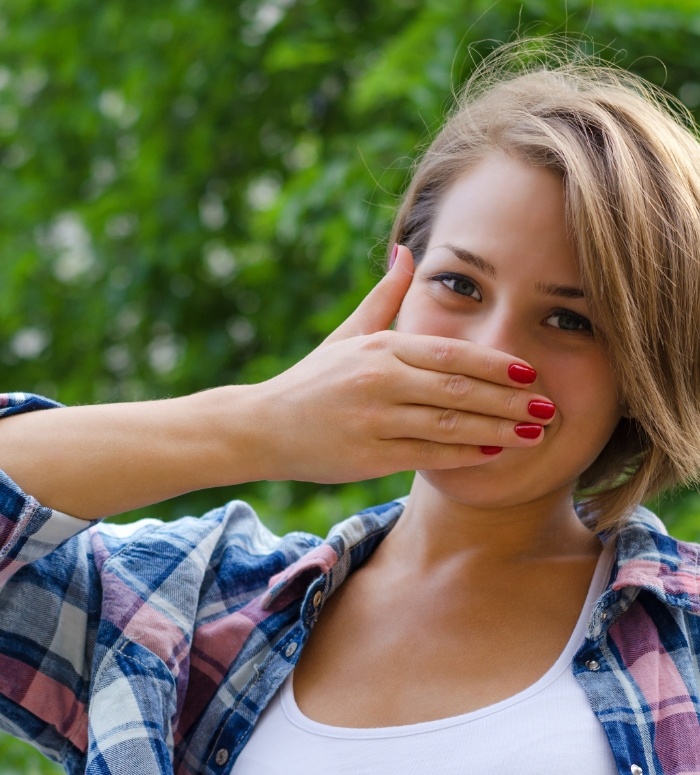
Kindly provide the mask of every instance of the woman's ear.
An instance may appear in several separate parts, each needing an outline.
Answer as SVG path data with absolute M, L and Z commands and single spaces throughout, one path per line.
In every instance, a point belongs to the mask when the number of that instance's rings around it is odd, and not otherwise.
M 620 395 L 618 389 L 618 401 L 620 414 L 621 418 L 630 420 L 634 418 L 628 403 L 623 396 Z

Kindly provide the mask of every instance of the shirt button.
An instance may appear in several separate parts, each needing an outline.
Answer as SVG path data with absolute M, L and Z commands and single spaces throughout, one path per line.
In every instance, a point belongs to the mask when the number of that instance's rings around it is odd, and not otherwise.
M 600 665 L 598 661 L 593 659 L 586 662 L 586 666 L 589 670 L 594 672 L 600 670 Z M 633 771 L 633 775 L 640 775 L 640 773 L 634 773 Z
M 289 657 L 293 656 L 297 649 L 297 644 L 296 642 L 292 642 L 290 643 L 289 643 L 285 651 L 285 656 Z
M 631 775 L 644 775 L 643 770 L 639 765 L 635 764 L 633 764 L 630 769 Z
M 215 762 L 218 766 L 222 766 L 226 764 L 229 758 L 229 753 L 226 749 L 222 748 L 217 751 L 215 758 Z
M 315 594 L 313 598 L 313 604 L 314 608 L 318 608 L 321 604 L 323 599 L 323 595 L 321 591 L 320 590 L 315 593 Z

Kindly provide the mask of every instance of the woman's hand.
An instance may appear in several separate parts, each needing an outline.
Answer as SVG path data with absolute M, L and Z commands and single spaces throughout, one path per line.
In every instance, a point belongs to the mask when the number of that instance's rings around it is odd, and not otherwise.
M 522 380 L 534 380 L 534 371 L 524 362 L 505 353 L 457 340 L 387 331 L 397 314 L 414 272 L 410 251 L 402 246 L 393 267 L 364 300 L 355 312 L 311 354 L 282 374 L 254 388 L 257 402 L 258 444 L 254 446 L 261 478 L 338 482 L 373 478 L 401 470 L 449 468 L 484 464 L 495 458 L 500 448 L 532 446 L 541 440 L 542 414 L 554 414 L 554 409 L 545 397 L 530 392 Z M 540 420 L 534 418 L 530 408 L 533 401 L 538 402 Z M 536 438 L 524 438 L 515 431 L 520 423 L 520 433 L 540 433 Z
M 0 468 L 43 504 L 78 517 L 95 518 L 150 504 L 193 490 L 263 479 L 292 479 L 321 482 L 340 482 L 372 478 L 402 470 L 448 468 L 488 463 L 502 447 L 532 446 L 540 440 L 520 437 L 516 431 L 519 423 L 539 432 L 547 420 L 532 420 L 532 401 L 554 410 L 544 397 L 531 393 L 521 381 L 535 375 L 527 364 L 504 353 L 457 340 L 388 331 L 412 279 L 413 263 L 409 250 L 402 248 L 393 267 L 350 317 L 314 351 L 290 369 L 265 383 L 217 388 L 189 396 L 166 400 L 45 410 L 3 418 L 0 424 Z

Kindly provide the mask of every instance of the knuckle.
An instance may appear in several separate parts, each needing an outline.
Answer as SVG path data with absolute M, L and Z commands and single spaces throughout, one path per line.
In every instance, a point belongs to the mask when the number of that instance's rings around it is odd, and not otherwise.
M 392 340 L 392 332 L 385 330 L 366 335 L 363 339 L 363 347 L 370 352 L 374 352 L 383 351 L 389 348 Z
M 420 467 L 430 468 L 435 462 L 437 446 L 436 442 L 425 440 L 420 443 L 418 450 L 418 459 L 420 462 Z
M 505 408 L 508 413 L 514 413 L 519 410 L 522 397 L 522 392 L 514 389 L 508 389 L 505 395 Z
M 433 355 L 438 365 L 445 368 L 452 366 L 456 358 L 456 348 L 455 344 L 446 339 L 441 339 L 433 345 Z
M 446 381 L 446 390 L 448 394 L 456 398 L 463 399 L 468 398 L 474 394 L 474 381 L 467 377 L 457 374 L 453 374 L 448 377 Z
M 490 378 L 498 376 L 499 368 L 499 358 L 495 352 L 489 351 L 484 352 L 484 365 L 486 373 Z
M 365 365 L 356 373 L 354 380 L 355 387 L 359 390 L 377 388 L 382 389 L 385 382 L 385 374 L 381 369 L 374 367 Z
M 454 435 L 458 429 L 460 424 L 460 413 L 451 409 L 445 409 L 440 412 L 438 423 L 440 430 L 450 435 Z
M 498 439 L 502 442 L 512 442 L 515 437 L 516 439 L 513 429 L 513 421 L 504 419 L 498 420 L 497 433 Z

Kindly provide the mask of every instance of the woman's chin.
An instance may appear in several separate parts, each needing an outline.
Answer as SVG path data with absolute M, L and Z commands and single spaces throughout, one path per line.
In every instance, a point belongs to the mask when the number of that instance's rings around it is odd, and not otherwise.
M 511 488 L 508 483 L 509 476 L 501 464 L 496 467 L 495 462 L 481 466 L 475 466 L 452 469 L 418 471 L 419 475 L 430 487 L 449 499 L 481 508 L 497 508 L 506 504 L 512 500 Z
M 546 476 L 536 470 L 528 470 L 528 466 L 523 466 L 522 456 L 517 454 L 521 450 L 505 450 L 497 460 L 481 465 L 450 469 L 418 471 L 419 476 L 431 489 L 450 499 L 473 507 L 482 509 L 515 507 L 556 492 L 559 493 L 569 485 L 557 477 Z

